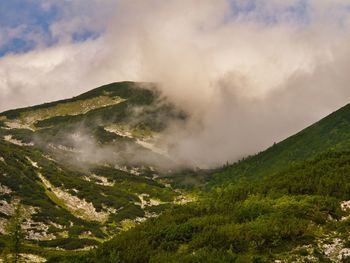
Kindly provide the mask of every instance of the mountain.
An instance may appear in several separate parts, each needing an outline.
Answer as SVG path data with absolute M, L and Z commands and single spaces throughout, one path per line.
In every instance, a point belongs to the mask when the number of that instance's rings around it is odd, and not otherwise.
M 60 254 L 68 250 L 84 250 L 95 246 L 119 232 L 127 229 L 151 217 L 155 217 L 166 208 L 178 202 L 186 202 L 184 195 L 180 190 L 172 188 L 167 180 L 159 177 L 165 163 L 170 167 L 172 162 L 166 154 L 154 144 L 156 137 L 170 122 L 186 120 L 186 115 L 162 98 L 153 84 L 145 83 L 119 82 L 100 87 L 73 98 L 0 113 L 0 234 L 0 247 L 5 247 L 9 243 L 6 226 L 10 220 L 18 203 L 23 207 L 25 218 L 23 225 L 25 232 L 25 244 L 23 249 L 43 256 Z
M 337 151 L 348 150 L 350 146 L 350 103 L 340 109 L 298 133 L 288 138 L 253 156 L 250 156 L 226 168 L 218 174 L 212 177 L 211 185 L 219 185 L 223 183 L 232 181 L 233 178 L 245 177 L 260 178 L 267 175 L 275 173 L 284 169 L 288 166 L 310 158 L 318 154 L 331 149 Z
M 161 96 L 155 85 L 148 83 L 121 82 L 103 86 L 73 98 L 0 113 L 0 232 L 0 246 L 3 257 L 12 253 L 13 229 L 20 216 L 24 239 L 20 252 L 27 262 L 131 262 L 350 262 L 350 104 L 344 107 L 295 135 L 253 156 L 212 170 L 175 170 L 177 163 L 168 156 L 162 145 L 157 144 L 157 138 L 170 124 L 186 122 L 188 115 Z
M 114 160 L 118 158 L 118 165 L 128 166 L 130 161 L 134 166 L 136 162 L 140 166 L 149 162 L 156 163 L 159 167 L 165 162 L 171 162 L 161 150 L 156 148 L 152 143 L 159 132 L 166 128 L 167 124 L 174 120 L 184 120 L 187 116 L 182 112 L 177 110 L 159 95 L 153 84 L 145 83 L 119 82 L 98 88 L 73 98 L 26 108 L 7 111 L 0 114 L 0 125 L 2 125 L 2 133 L 6 141 L 21 143 L 26 145 L 32 144 L 65 160 L 77 162 L 92 163 L 96 162 L 94 152 L 99 149 L 99 154 L 103 156 L 97 162 L 109 160 L 112 154 Z M 118 155 L 113 153 L 101 145 L 115 145 L 118 150 Z M 135 152 L 141 153 L 135 156 Z
M 306 129 L 258 154 L 247 158 L 211 174 L 207 191 L 202 192 L 197 202 L 171 208 L 156 218 L 151 219 L 140 225 L 107 241 L 97 249 L 81 256 L 58 258 L 63 262 L 95 262 L 99 260 L 106 262 L 350 262 L 350 153 L 349 148 L 350 128 L 350 105 L 347 105 Z
M 98 258 L 105 262 L 347 262 L 350 248 L 350 234 L 349 230 L 350 216 L 349 209 L 350 187 L 349 181 L 350 167 L 350 152 L 328 152 L 289 168 L 262 181 L 256 182 L 243 182 L 221 187 L 203 197 L 198 202 L 174 208 L 164 213 L 158 219 L 152 219 L 137 227 L 116 237 L 100 246 L 97 250 L 78 258 L 69 258 L 67 262 L 95 262 Z

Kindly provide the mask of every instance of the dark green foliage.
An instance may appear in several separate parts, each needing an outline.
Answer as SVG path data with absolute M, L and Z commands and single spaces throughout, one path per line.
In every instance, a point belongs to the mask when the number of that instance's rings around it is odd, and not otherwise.
M 87 246 L 95 246 L 99 244 L 99 242 L 95 240 L 91 239 L 87 239 L 69 238 L 65 238 L 63 239 L 57 239 L 46 241 L 40 241 L 39 240 L 38 245 L 45 247 L 50 247 L 54 248 L 57 247 L 68 250 L 72 250 L 79 249 L 83 248 Z
M 119 210 L 116 214 L 112 214 L 108 220 L 109 223 L 116 222 L 126 219 L 134 219 L 138 217 L 144 216 L 144 211 L 134 203 L 140 201 L 135 193 L 149 193 L 153 198 L 158 198 L 164 201 L 170 201 L 175 197 L 175 193 L 171 189 L 167 188 L 162 184 L 146 177 L 132 175 L 126 172 L 103 166 L 93 168 L 91 172 L 87 173 L 59 164 L 44 157 L 42 152 L 32 147 L 22 147 L 0 140 L 0 156 L 4 158 L 4 162 L 0 160 L 0 184 L 8 187 L 14 192 L 23 200 L 23 204 L 40 208 L 32 217 L 33 221 L 48 223 L 52 222 L 62 225 L 68 230 L 69 238 L 60 239 L 62 246 L 66 243 L 65 249 L 72 249 L 77 246 L 90 245 L 92 241 L 86 242 L 78 242 L 78 237 L 85 232 L 90 231 L 93 237 L 104 239 L 107 234 L 101 230 L 103 224 L 96 222 L 91 222 L 80 219 L 73 215 L 62 206 L 58 205 L 47 196 L 46 191 L 37 174 L 39 172 L 56 187 L 62 187 L 68 190 L 71 188 L 70 193 L 93 204 L 97 211 L 102 210 L 103 206 L 112 207 Z M 115 182 L 115 186 L 106 186 L 87 181 L 83 178 L 91 173 L 95 173 L 98 176 L 103 176 L 111 182 Z M 59 233 L 63 230 L 50 226 L 49 233 Z M 4 200 L 10 201 L 12 196 L 4 194 L 0 197 Z M 28 158 L 36 162 L 39 168 L 33 167 Z M 159 206 L 154 210 L 160 213 L 165 207 Z M 40 242 L 40 246 L 50 245 L 50 242 Z M 118 229 L 108 229 L 114 233 Z M 8 218 L 4 214 L 2 217 Z M 71 227 L 70 222 L 74 223 Z M 92 245 L 96 245 L 95 241 Z
M 40 180 L 32 166 L 26 157 L 30 157 L 34 159 L 33 155 L 37 157 L 38 152 L 27 149 L 4 142 L 0 140 L 0 152 L 6 162 L 0 162 L 0 183 L 9 187 L 12 191 L 16 193 L 18 197 L 22 199 L 23 204 L 42 208 L 37 214 L 33 215 L 34 219 L 39 219 L 39 218 L 45 222 L 49 220 L 64 225 L 68 225 L 69 219 L 73 222 L 80 222 L 69 213 L 63 209 L 58 207 L 49 199 L 45 193 L 45 189 L 38 183 Z
M 264 191 L 272 193 L 282 191 L 287 194 L 303 194 L 327 196 L 333 196 L 343 200 L 350 200 L 350 152 L 337 152 L 331 151 L 320 155 L 310 160 L 300 164 L 292 165 L 288 170 L 269 176 L 265 180 L 265 187 Z
M 15 206 L 13 214 L 10 218 L 7 224 L 6 229 L 7 232 L 9 236 L 9 238 L 6 244 L 6 248 L 8 253 L 11 255 L 11 262 L 15 263 L 20 262 L 20 252 L 21 252 L 24 239 L 24 231 L 22 225 L 25 218 L 24 211 L 22 205 L 19 203 Z
M 219 187 L 213 192 L 205 196 L 197 203 L 177 207 L 164 213 L 157 219 L 153 219 L 117 237 L 113 240 L 102 245 L 94 252 L 86 256 L 85 262 L 91 262 L 95 259 L 102 259 L 106 262 L 113 262 L 116 257 L 122 262 L 201 262 L 205 258 L 210 259 L 214 262 L 271 262 L 274 254 L 282 253 L 296 246 L 315 242 L 315 237 L 319 230 L 318 226 L 322 225 L 326 228 L 334 229 L 336 224 L 328 221 L 328 216 L 339 219 L 343 215 L 338 202 L 350 197 L 349 186 L 346 181 L 350 175 L 350 152 L 327 152 L 301 164 L 292 166 L 278 173 L 267 177 L 262 180 L 241 180 L 233 184 Z
M 10 203 L 16 194 L 25 205 L 37 208 L 31 216 L 31 220 L 48 225 L 48 233 L 57 236 L 55 240 L 37 242 L 29 239 L 31 249 L 36 246 L 50 248 L 58 247 L 68 250 L 77 249 L 98 244 L 96 240 L 103 240 L 120 231 L 121 227 L 120 221 L 145 216 L 145 211 L 152 213 L 160 213 L 166 209 L 178 194 L 154 178 L 155 172 L 149 168 L 142 168 L 139 176 L 113 168 L 116 163 L 81 163 L 76 156 L 57 147 L 73 147 L 74 143 L 69 140 L 69 135 L 81 131 L 99 147 L 107 147 L 117 149 L 120 159 L 127 160 L 119 165 L 127 165 L 129 169 L 134 165 L 143 165 L 143 163 L 128 163 L 128 159 L 132 159 L 135 151 L 143 151 L 145 157 L 163 162 L 171 161 L 142 147 L 133 139 L 109 132 L 104 128 L 109 125 L 125 126 L 140 137 L 149 136 L 164 129 L 170 121 L 186 119 L 186 115 L 168 103 L 160 95 L 153 84 L 126 82 L 121 82 L 103 86 L 73 98 L 26 108 L 8 111 L 0 114 L 0 184 L 9 188 L 12 192 L 0 194 L 2 199 Z M 92 221 L 73 211 L 54 193 L 53 188 L 59 188 L 80 199 L 92 203 L 97 212 L 106 211 L 106 207 L 116 209 L 104 222 Z M 77 115 L 79 105 L 84 105 L 84 100 L 97 98 L 101 96 L 108 96 L 113 99 L 102 98 L 107 101 L 112 101 L 118 97 L 126 100 L 116 104 L 92 109 Z M 141 209 L 138 194 L 147 194 L 151 198 L 155 198 L 168 203 L 157 206 Z M 31 146 L 20 146 L 2 139 L 5 135 L 25 143 L 30 143 Z M 43 110 L 33 113 L 34 118 L 38 116 L 38 120 L 28 124 L 26 114 L 36 110 Z M 22 127 L 30 126 L 34 130 L 7 128 L 6 121 Z M 53 187 L 47 187 L 40 177 L 40 173 Z M 119 152 L 134 149 L 123 156 Z M 1 213 L 0 217 L 8 219 L 8 215 Z M 59 105 L 58 110 L 46 110 Z M 107 184 L 99 180 L 99 177 L 107 180 Z M 54 253 L 53 259 L 59 256 Z M 66 104 L 71 102 L 79 102 L 74 104 Z M 43 120 L 39 116 L 47 116 Z M 4 247 L 0 242 L 0 250 Z M 73 114 L 68 114 L 71 108 Z M 39 250 L 34 254 L 41 254 Z M 92 239 L 83 239 L 87 236 Z
M 266 150 L 256 155 L 244 159 L 237 163 L 230 166 L 223 171 L 212 176 L 211 185 L 217 185 L 234 180 L 238 177 L 246 176 L 259 178 L 283 170 L 290 165 L 310 158 L 317 154 L 331 149 L 336 150 L 348 150 L 350 146 L 350 104 L 333 113 L 311 126 L 279 143 L 275 144 Z
M 346 213 L 340 209 L 339 202 L 350 199 L 350 104 L 297 134 L 256 155 L 244 159 L 232 165 L 225 164 L 221 169 L 204 171 L 180 170 L 163 176 L 175 186 L 198 191 L 197 184 L 205 185 L 207 191 L 201 192 L 198 202 L 176 207 L 168 203 L 143 209 L 134 203 L 141 202 L 136 194 L 145 193 L 166 202 L 172 201 L 176 194 L 162 183 L 153 179 L 154 171 L 145 169 L 140 177 L 101 164 L 81 169 L 66 161 L 73 156 L 68 154 L 57 162 L 48 160 L 42 156 L 49 151 L 48 143 L 57 143 L 69 147 L 71 142 L 66 140 L 66 135 L 80 129 L 95 139 L 98 145 L 108 145 L 123 149 L 134 140 L 107 131 L 103 128 L 110 124 L 127 125 L 134 129 L 156 132 L 165 128 L 169 120 L 183 121 L 187 116 L 162 100 L 154 89 L 142 89 L 129 82 L 122 82 L 101 87 L 71 99 L 3 113 L 8 119 L 16 118 L 24 111 L 49 107 L 65 102 L 88 99 L 98 96 L 118 96 L 127 100 L 118 104 L 95 109 L 79 115 L 56 116 L 36 122 L 37 131 L 11 129 L 11 135 L 25 142 L 35 141 L 40 148 L 20 147 L 0 141 L 0 152 L 6 162 L 0 162 L 0 183 L 9 187 L 23 199 L 24 204 L 43 208 L 32 218 L 38 221 L 59 223 L 67 229 L 68 237 L 49 241 L 41 241 L 36 245 L 48 248 L 57 246 L 69 250 L 98 245 L 97 249 L 90 252 L 72 253 L 68 251 L 60 253 L 56 251 L 45 255 L 50 262 L 232 262 L 272 262 L 282 256 L 290 256 L 291 262 L 313 253 L 319 262 L 328 262 L 323 252 L 316 244 L 322 235 L 336 233 L 348 247 L 350 220 L 339 221 Z M 92 203 L 98 212 L 105 206 L 117 208 L 117 213 L 112 213 L 105 224 L 78 219 L 63 206 L 48 197 L 35 169 L 30 163 L 27 157 L 38 163 L 41 172 L 56 187 L 67 189 L 69 193 Z M 163 212 L 159 218 L 152 218 L 128 231 L 120 232 L 120 221 L 145 216 L 145 212 Z M 96 178 L 89 182 L 83 178 L 92 174 L 102 176 L 116 185 L 103 185 Z M 112 233 L 118 233 L 114 238 L 99 245 L 96 238 L 105 239 Z M 88 230 L 93 234 L 91 239 L 81 238 Z M 10 134 L 7 130 L 0 128 L 0 136 Z M 10 201 L 10 195 L 3 194 L 2 199 Z M 307 250 L 303 245 L 313 246 L 314 251 Z M 136 151 L 145 150 L 134 144 Z M 51 226 L 50 232 L 60 231 Z M 103 225 L 111 232 L 106 233 Z M 0 238 L 0 245 L 4 243 Z

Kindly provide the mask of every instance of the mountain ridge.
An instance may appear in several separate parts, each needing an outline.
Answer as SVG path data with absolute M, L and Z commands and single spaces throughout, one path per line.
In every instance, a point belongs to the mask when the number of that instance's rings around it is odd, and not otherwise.
M 223 178 L 218 180 L 217 184 L 223 183 L 229 177 L 242 175 L 247 176 L 263 176 L 269 173 L 273 173 L 284 167 L 311 157 L 316 154 L 330 149 L 339 150 L 349 149 L 350 145 L 350 117 L 350 105 L 349 103 L 299 132 L 273 145 L 255 155 L 249 156 L 225 168 L 225 172 L 228 176 L 222 175 Z M 250 167 L 246 169 L 244 166 L 248 163 Z

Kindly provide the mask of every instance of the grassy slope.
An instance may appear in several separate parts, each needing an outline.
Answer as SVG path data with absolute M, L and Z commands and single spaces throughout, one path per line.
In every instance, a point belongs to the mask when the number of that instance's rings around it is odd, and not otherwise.
M 330 149 L 339 150 L 345 150 L 350 148 L 350 104 L 349 104 L 302 131 L 296 134 L 258 154 L 247 158 L 235 164 L 212 176 L 212 184 L 216 185 L 233 180 L 238 177 L 246 176 L 249 177 L 260 177 L 275 173 L 294 163 L 302 161 L 315 155 Z
M 284 259 L 288 262 L 295 262 L 298 258 L 307 261 L 306 257 L 314 258 L 318 262 L 330 262 L 329 256 L 325 256 L 323 242 L 333 243 L 334 238 L 340 238 L 344 247 L 349 247 L 349 219 L 337 222 L 346 213 L 340 210 L 340 201 L 350 199 L 350 154 L 349 150 L 350 140 L 350 104 L 308 128 L 259 154 L 248 158 L 212 176 L 212 185 L 217 186 L 214 190 L 206 194 L 199 202 L 176 208 L 163 214 L 160 218 L 149 221 L 104 244 L 95 252 L 77 259 L 78 262 L 93 262 L 98 258 L 110 262 L 263 262 L 270 262 L 276 259 Z
M 21 113 L 42 109 L 52 108 L 58 105 L 66 103 L 70 103 L 79 101 L 92 99 L 101 96 L 117 96 L 126 99 L 133 97 L 137 94 L 136 98 L 133 100 L 141 101 L 144 99 L 138 92 L 142 90 L 136 86 L 134 82 L 117 82 L 119 83 L 114 83 L 102 86 L 77 96 L 70 99 L 66 99 L 42 104 L 24 108 L 17 109 L 6 111 L 0 114 L 0 115 L 5 116 L 10 119 L 14 119 L 19 117 Z
M 15 198 L 20 198 L 25 206 L 40 208 L 38 212 L 32 215 L 32 221 L 41 222 L 51 227 L 47 232 L 59 236 L 67 230 L 67 236 L 56 241 L 38 242 L 42 246 L 57 246 L 55 244 L 68 249 L 80 248 L 90 244 L 90 241 L 79 237 L 82 233 L 90 231 L 93 238 L 102 239 L 107 238 L 109 234 L 119 231 L 122 227 L 122 220 L 133 220 L 137 217 L 144 217 L 146 211 L 151 208 L 142 209 L 134 203 L 141 202 L 137 194 L 147 193 L 150 197 L 167 203 L 158 212 L 164 209 L 178 194 L 161 184 L 147 177 L 133 175 L 126 172 L 107 167 L 95 167 L 92 171 L 80 172 L 45 158 L 42 151 L 31 147 L 22 147 L 0 140 L 0 184 L 9 188 L 12 192 L 8 194 L 0 194 L 1 199 L 10 202 Z M 98 212 L 105 206 L 114 208 L 119 211 L 110 215 L 106 223 L 87 221 L 79 218 L 66 207 L 65 201 L 59 198 L 49 189 L 44 186 L 37 174 L 39 172 L 56 187 L 60 187 L 68 193 L 93 204 Z M 86 177 L 92 173 L 105 178 L 115 185 L 101 185 L 96 183 L 92 177 L 91 182 L 86 181 Z M 36 162 L 39 168 L 33 167 L 28 158 Z M 53 224 L 59 224 L 63 229 L 56 228 Z
M 163 214 L 160 218 L 149 221 L 117 237 L 113 240 L 104 244 L 96 251 L 79 259 L 70 258 L 67 262 L 94 262 L 97 258 L 106 262 L 271 262 L 277 259 L 282 259 L 292 263 L 301 258 L 305 260 L 307 256 L 314 257 L 317 262 L 329 262 L 323 251 L 323 242 L 331 242 L 336 237 L 344 241 L 344 247 L 348 247 L 350 238 L 349 228 L 350 220 L 336 221 L 328 218 L 339 219 L 346 214 L 340 210 L 339 201 L 350 199 L 350 185 L 349 181 L 350 167 L 350 152 L 327 152 L 312 159 L 293 166 L 264 180 L 251 183 L 244 181 L 219 188 L 197 203 L 175 208 Z
M 10 110 L 0 114 L 0 120 L 3 122 L 8 121 L 12 122 L 16 120 L 21 123 L 27 116 L 31 117 L 36 116 L 38 120 L 34 124 L 36 128 L 55 127 L 61 128 L 67 125 L 77 124 L 83 122 L 87 125 L 96 126 L 100 124 L 108 124 L 118 122 L 125 122 L 130 121 L 130 117 L 137 117 L 133 114 L 132 107 L 144 107 L 141 116 L 136 116 L 141 120 L 138 125 L 150 125 L 153 130 L 162 129 L 162 121 L 155 121 L 162 118 L 162 114 L 166 117 L 177 117 L 178 113 L 169 105 L 165 103 L 157 103 L 160 97 L 153 84 L 147 84 L 148 89 L 140 88 L 140 83 L 126 82 L 119 82 L 100 87 L 73 98 L 20 109 Z M 92 106 L 90 111 L 82 111 L 79 115 L 79 107 L 84 108 L 88 107 L 88 105 Z M 97 107 L 88 102 L 97 101 L 101 107 Z M 114 104 L 114 100 L 121 103 Z
M 148 89 L 140 88 L 138 83 L 128 82 L 120 82 L 103 86 L 68 100 L 64 100 L 26 108 L 8 111 L 0 114 L 0 120 L 4 123 L 10 123 L 17 129 L 5 130 L 0 130 L 0 135 L 10 134 L 16 139 L 26 142 L 34 141 L 38 147 L 43 148 L 47 151 L 51 151 L 47 146 L 50 144 L 57 144 L 70 147 L 67 140 L 67 135 L 82 131 L 86 135 L 92 135 L 97 142 L 101 144 L 106 144 L 114 142 L 119 143 L 118 148 L 125 148 L 125 144 L 133 144 L 136 150 L 141 147 L 129 138 L 120 136 L 114 133 L 108 132 L 104 129 L 114 125 L 128 127 L 133 134 L 141 135 L 146 134 L 151 135 L 164 129 L 170 121 L 175 120 L 179 121 L 186 118 L 184 114 L 165 101 L 151 84 L 147 84 Z M 96 108 L 95 105 L 88 111 L 84 110 L 79 115 L 79 107 L 85 107 L 87 102 L 97 99 L 99 102 L 101 98 L 106 98 L 101 103 L 100 107 Z M 149 158 L 157 159 L 170 162 L 170 160 L 163 160 L 164 156 L 148 151 Z M 34 128 L 35 132 L 24 128 L 28 127 Z M 32 116 L 37 117 L 34 122 Z M 119 102 L 113 105 L 113 101 Z M 30 115 L 29 121 L 26 121 Z M 107 105 L 103 104 L 108 101 Z
M 120 209 L 119 213 L 111 216 L 110 221 L 114 220 L 119 221 L 127 218 L 132 219 L 138 216 L 143 216 L 144 212 L 137 206 L 132 203 L 140 201 L 136 194 L 147 193 L 152 197 L 167 202 L 171 201 L 176 195 L 172 190 L 157 182 L 147 177 L 133 175 L 126 172 L 103 166 L 94 168 L 90 171 L 82 172 L 73 169 L 45 158 L 42 151 L 31 147 L 22 147 L 0 140 L 0 157 L 4 158 L 0 162 L 0 183 L 10 188 L 14 192 L 2 196 L 3 199 L 9 200 L 14 196 L 18 196 L 28 205 L 41 208 L 41 212 L 35 216 L 37 220 L 46 222 L 51 221 L 68 227 L 70 221 L 76 222 L 79 226 L 86 224 L 81 220 L 79 220 L 67 212 L 64 205 L 59 204 L 63 201 L 56 199 L 50 190 L 45 188 L 37 174 L 39 172 L 56 187 L 63 187 L 72 194 L 93 204 L 98 212 L 105 205 L 113 208 Z M 92 177 L 91 183 L 83 179 L 93 173 L 97 176 L 102 176 L 115 185 L 102 185 L 96 184 Z M 36 162 L 39 168 L 33 167 L 28 158 Z M 88 226 L 85 230 L 89 230 Z
M 103 258 L 107 262 L 165 262 L 178 262 L 179 258 L 184 262 L 201 262 L 205 260 L 215 262 L 242 260 L 248 262 L 255 260 L 269 260 L 280 257 L 298 245 L 313 244 L 319 261 L 326 260 L 319 252 L 316 245 L 318 238 L 332 230 L 341 230 L 348 222 L 339 223 L 326 221 L 329 215 L 339 219 L 342 215 L 339 206 L 339 201 L 348 198 L 349 189 L 348 180 L 350 156 L 348 152 L 331 152 L 316 157 L 312 160 L 296 164 L 331 148 L 338 151 L 348 148 L 350 141 L 350 106 L 348 105 L 314 125 L 257 155 L 240 162 L 212 176 L 214 186 L 223 185 L 198 203 L 178 208 L 167 212 L 158 219 L 151 220 L 133 230 L 127 232 L 111 242 L 108 242 L 95 253 L 90 255 L 92 261 Z M 4 113 L 9 118 L 16 118 L 21 110 Z M 53 120 L 49 123 L 65 123 L 72 117 L 63 117 L 63 119 Z M 98 89 L 84 95 L 88 97 L 102 94 Z M 250 181 L 235 179 L 243 177 L 267 179 Z M 105 112 L 108 120 L 107 108 L 91 111 L 92 116 L 100 111 Z M 119 104 L 110 107 L 125 107 Z M 88 257 L 84 256 L 84 261 L 89 261 Z M 230 186 L 229 182 L 237 182 Z M 141 102 L 145 99 L 140 97 Z
M 34 168 L 26 157 L 30 157 L 31 159 L 45 163 L 51 163 L 47 160 L 42 158 L 40 152 L 27 147 L 25 148 L 13 145 L 9 143 L 0 140 L 0 152 L 5 162 L 0 162 L 0 172 L 2 175 L 0 178 L 0 183 L 8 187 L 12 190 L 12 193 L 3 195 L 2 198 L 9 201 L 14 196 L 22 199 L 24 204 L 33 207 L 40 207 L 40 212 L 32 216 L 34 220 L 39 220 L 46 223 L 50 221 L 65 227 L 69 227 L 69 221 L 72 221 L 75 225 L 83 226 L 84 222 L 76 218 L 60 207 L 56 206 L 46 194 L 46 189 L 40 184 L 40 180 Z M 60 231 L 57 229 L 52 229 L 53 232 Z M 102 235 L 99 231 L 96 235 Z
M 0 174 L 7 174 L 0 177 L 0 183 L 9 187 L 13 193 L 1 196 L 8 201 L 15 196 L 20 197 L 26 205 L 40 208 L 40 212 L 32 216 L 34 221 L 47 223 L 51 222 L 62 225 L 68 233 L 67 237 L 51 241 L 39 242 L 41 246 L 54 247 L 58 246 L 69 249 L 78 248 L 92 243 L 88 239 L 79 238 L 81 234 L 91 230 L 93 238 L 100 240 L 107 237 L 106 232 L 110 234 L 119 231 L 123 226 L 123 220 L 133 220 L 137 217 L 144 217 L 146 211 L 159 213 L 171 204 L 173 200 L 178 194 L 152 178 L 153 171 L 145 171 L 139 176 L 103 165 L 98 165 L 81 171 L 65 162 L 48 160 L 44 155 L 53 155 L 45 146 L 51 142 L 60 144 L 66 133 L 73 132 L 76 127 L 85 126 L 87 132 L 94 136 L 99 145 L 118 143 L 132 143 L 132 140 L 103 130 L 106 125 L 123 123 L 128 124 L 132 120 L 133 130 L 140 132 L 144 130 L 149 133 L 162 128 L 164 117 L 177 118 L 177 113 L 171 106 L 164 103 L 158 104 L 159 95 L 156 91 L 140 88 L 133 82 L 121 82 L 103 86 L 73 98 L 26 108 L 8 111 L 0 114 L 0 156 L 6 161 L 0 161 Z M 62 188 L 70 194 L 92 203 L 98 212 L 106 206 L 115 208 L 119 211 L 111 214 L 106 223 L 92 222 L 77 218 L 66 206 L 64 202 L 53 193 L 52 189 L 47 189 L 37 175 L 38 170 L 53 186 Z M 4 122 L 21 120 L 38 115 L 39 121 L 33 123 L 38 130 L 32 131 L 28 129 L 6 129 Z M 148 194 L 150 198 L 158 200 L 165 204 L 156 207 L 149 206 L 143 209 L 136 203 L 140 203 L 139 194 Z M 20 146 L 9 143 L 1 139 L 4 135 L 11 135 L 22 142 L 29 143 L 34 139 L 40 138 L 41 145 L 36 143 L 34 147 Z M 92 174 L 107 179 L 111 185 L 103 185 L 96 179 L 92 178 L 89 183 L 85 178 Z M 98 108 L 95 103 L 90 111 L 80 111 L 80 105 L 89 105 L 97 100 L 100 104 Z M 143 112 L 137 116 L 138 122 L 134 122 L 133 107 L 143 107 Z M 63 231 L 50 226 L 49 233 L 59 233 Z M 39 169 L 34 168 L 27 157 L 38 163 Z M 122 98 L 121 103 L 113 104 L 114 98 Z

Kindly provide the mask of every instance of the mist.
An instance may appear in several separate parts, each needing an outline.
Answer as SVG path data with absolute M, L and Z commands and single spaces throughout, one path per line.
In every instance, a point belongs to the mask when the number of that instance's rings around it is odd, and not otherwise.
M 125 142 L 116 142 L 104 145 L 95 140 L 95 139 L 87 130 L 81 127 L 76 129 L 72 134 L 65 134 L 64 140 L 59 142 L 70 146 L 72 147 L 65 147 L 64 154 L 58 152 L 54 152 L 55 157 L 63 160 L 80 169 L 87 170 L 97 165 L 105 164 L 111 166 L 111 165 L 119 168 L 130 167 L 150 167 L 148 166 L 156 167 L 158 171 L 164 171 L 172 167 L 176 168 L 178 166 L 166 157 L 152 152 L 136 144 Z
M 79 43 L 68 40 L 65 34 L 74 14 L 70 13 L 55 24 L 54 29 L 63 40 L 50 47 L 40 47 L 24 54 L 11 54 L 0 58 L 0 111 L 70 97 L 106 83 L 128 80 L 156 83 L 163 95 L 170 101 L 188 113 L 189 117 L 185 125 L 170 125 L 158 139 L 167 147 L 170 156 L 179 163 L 206 168 L 237 160 L 242 157 L 264 149 L 302 129 L 349 102 L 350 96 L 350 75 L 347 71 L 350 67 L 350 18 L 347 0 L 280 1 L 276 0 L 248 1 L 209 0 L 169 1 L 154 0 L 146 1 L 107 1 L 110 15 L 93 17 L 104 21 L 89 21 L 81 26 L 100 25 L 104 30 L 100 37 Z M 101 3 L 99 13 L 107 7 Z

